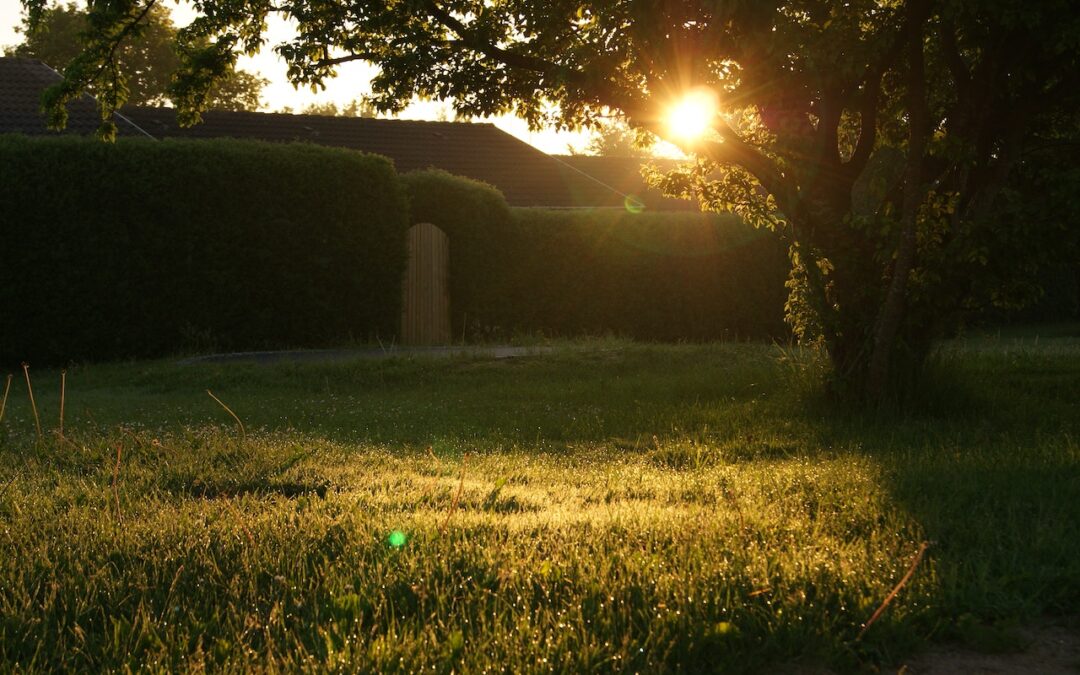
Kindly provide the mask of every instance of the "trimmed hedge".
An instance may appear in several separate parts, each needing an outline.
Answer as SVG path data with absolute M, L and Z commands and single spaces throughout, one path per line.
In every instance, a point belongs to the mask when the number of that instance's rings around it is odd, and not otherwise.
M 84 138 L 31 138 L 0 136 L 0 362 L 53 362 L 159 356 L 191 348 L 238 349 L 320 345 L 397 330 L 405 255 L 406 202 L 390 162 L 381 157 L 302 144 L 272 144 L 226 140 L 182 141 L 120 140 L 114 145 Z
M 514 209 L 519 231 L 518 253 L 506 270 L 516 295 L 497 320 L 518 329 L 563 335 L 612 333 L 648 340 L 703 340 L 785 336 L 789 333 L 783 319 L 789 264 L 785 250 L 773 236 L 750 227 L 733 216 L 693 213 L 630 213 L 616 210 L 568 211 Z
M 587 210 L 509 209 L 500 193 L 490 186 L 434 170 L 402 176 L 410 196 L 413 222 L 433 222 L 450 237 L 451 303 L 455 335 L 479 338 L 524 332 L 561 336 L 610 333 L 647 340 L 701 340 L 788 336 L 783 318 L 789 262 L 784 247 L 770 234 L 752 229 L 733 216 L 691 213 L 631 213 L 609 209 Z

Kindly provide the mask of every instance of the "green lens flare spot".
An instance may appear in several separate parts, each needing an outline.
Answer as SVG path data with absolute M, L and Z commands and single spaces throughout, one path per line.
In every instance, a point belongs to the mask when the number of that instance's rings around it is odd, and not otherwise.
M 396 530 L 391 532 L 388 538 L 389 545 L 394 548 L 399 548 L 405 545 L 407 538 L 406 534 L 400 530 Z
M 624 206 L 627 211 L 632 214 L 638 214 L 644 211 L 645 207 L 644 203 L 634 195 L 630 194 L 624 198 Z

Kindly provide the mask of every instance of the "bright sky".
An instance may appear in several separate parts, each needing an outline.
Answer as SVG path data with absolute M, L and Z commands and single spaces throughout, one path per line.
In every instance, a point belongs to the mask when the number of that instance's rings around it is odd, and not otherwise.
M 271 82 L 263 91 L 264 109 L 272 111 L 287 107 L 298 110 L 311 103 L 333 102 L 342 105 L 358 98 L 368 91 L 368 83 L 374 67 L 358 62 L 344 64 L 338 68 L 338 77 L 325 83 L 326 89 L 317 93 L 305 89 L 297 90 L 286 80 L 286 65 L 269 47 L 288 39 L 293 33 L 291 26 L 280 18 L 273 18 L 266 34 L 267 48 L 254 57 L 242 57 L 239 64 L 242 69 L 259 74 Z M 514 117 L 505 116 L 484 120 L 472 120 L 492 122 L 502 129 L 548 153 L 566 154 L 568 144 L 580 149 L 587 144 L 590 134 L 549 131 L 531 132 L 524 121 Z M 0 0 L 0 47 L 20 43 L 22 38 L 15 30 L 21 23 L 21 5 L 19 0 Z M 452 120 L 453 116 L 449 104 L 416 101 L 398 117 L 405 119 L 436 119 L 442 111 Z M 194 15 L 190 6 L 183 2 L 176 4 L 169 2 L 174 21 L 179 27 L 187 24 Z

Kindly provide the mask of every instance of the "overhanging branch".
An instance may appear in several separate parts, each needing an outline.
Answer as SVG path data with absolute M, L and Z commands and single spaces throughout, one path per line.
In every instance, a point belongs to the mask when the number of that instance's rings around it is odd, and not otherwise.
M 332 66 L 355 61 L 367 61 L 372 62 L 377 60 L 379 55 L 369 52 L 362 53 L 353 53 L 339 57 L 322 59 L 315 61 L 313 65 L 317 67 L 321 67 Z
M 915 16 L 909 13 L 900 29 L 895 35 L 889 47 L 877 62 L 869 65 L 864 76 L 859 84 L 862 90 L 859 103 L 860 129 L 859 138 L 852 156 L 845 165 L 850 177 L 855 177 L 864 170 L 876 143 L 878 108 L 883 77 L 900 56 L 913 31 L 919 30 L 921 35 L 921 21 L 917 22 Z M 923 1 L 918 12 L 926 11 L 928 5 Z
M 549 75 L 565 74 L 564 69 L 552 62 L 540 58 L 509 51 L 480 38 L 461 21 L 442 8 L 434 1 L 426 3 L 429 12 L 438 23 L 455 33 L 459 39 L 458 43 L 511 67 Z

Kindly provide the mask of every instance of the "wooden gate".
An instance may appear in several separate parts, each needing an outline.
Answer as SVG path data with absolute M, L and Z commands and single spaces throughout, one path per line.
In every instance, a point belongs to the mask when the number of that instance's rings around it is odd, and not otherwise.
M 448 344 L 451 339 L 448 280 L 449 264 L 449 243 L 447 235 L 431 223 L 419 223 L 408 230 L 409 259 L 403 286 L 403 300 L 401 326 L 401 336 L 403 344 L 418 345 Z

